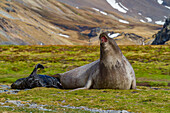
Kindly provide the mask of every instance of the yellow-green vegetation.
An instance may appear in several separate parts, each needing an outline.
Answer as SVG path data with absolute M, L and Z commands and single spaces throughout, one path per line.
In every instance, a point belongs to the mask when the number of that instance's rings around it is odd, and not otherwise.
M 19 100 L 24 102 L 27 101 L 39 104 L 48 105 L 46 108 L 51 109 L 55 111 L 62 112 L 86 112 L 82 110 L 84 109 L 79 110 L 64 108 L 60 105 L 80 106 L 84 106 L 88 108 L 96 109 L 109 110 L 125 110 L 133 112 L 162 112 L 166 113 L 170 112 L 170 100 L 170 94 L 169 90 L 168 83 L 170 83 L 170 50 L 169 46 L 120 46 L 123 53 L 127 58 L 132 65 L 134 69 L 136 76 L 138 85 L 147 85 L 145 86 L 138 86 L 138 90 L 113 90 L 109 89 L 97 90 L 83 90 L 71 92 L 68 92 L 68 90 L 63 90 L 51 88 L 36 88 L 29 90 L 25 91 L 21 91 L 17 94 L 0 93 L 0 102 L 4 103 L 5 101 L 10 100 Z M 37 63 L 42 63 L 45 67 L 45 69 L 39 71 L 40 74 L 51 75 L 64 72 L 89 63 L 98 59 L 99 59 L 100 50 L 100 46 L 0 46 L 0 85 L 4 84 L 9 85 L 16 80 L 20 78 L 27 77 L 32 71 L 34 67 Z M 27 107 L 25 110 L 21 107 L 16 107 L 15 111 L 11 108 L 5 108 L 0 108 L 0 112 L 4 111 L 21 112 L 41 112 L 41 110 L 31 108 Z M 16 106 L 16 105 L 9 103 L 5 103 L 5 105 Z M 154 89 L 146 86 L 159 87 Z
M 34 67 L 37 63 L 41 63 L 42 64 L 46 67 L 45 70 L 40 71 L 41 74 L 52 75 L 57 73 L 61 73 L 72 69 L 92 62 L 98 59 L 99 59 L 100 53 L 100 47 L 98 46 L 0 46 L 0 82 L 3 83 L 11 83 L 18 79 L 19 78 L 28 76 L 32 71 Z M 142 82 L 148 82 L 152 84 L 151 82 L 159 83 L 164 85 L 167 86 L 169 81 L 170 83 L 170 59 L 170 50 L 169 46 L 120 46 L 121 49 L 123 53 L 127 58 L 132 65 L 136 74 L 137 82 L 141 83 Z
M 98 90 L 94 89 L 88 90 L 82 90 L 70 92 L 67 91 L 69 90 L 63 90 L 51 88 L 35 88 L 30 90 L 24 91 L 22 91 L 15 95 L 13 94 L 8 94 L 4 93 L 0 95 L 1 101 L 1 102 L 5 102 L 7 100 L 18 100 L 22 102 L 23 104 L 26 103 L 32 103 L 36 104 L 49 105 L 44 107 L 47 109 L 51 109 L 57 112 L 84 112 L 84 109 L 80 110 L 68 109 L 61 107 L 61 105 L 78 106 L 86 106 L 87 108 L 103 110 L 126 110 L 130 112 L 154 113 L 158 112 L 159 113 L 168 113 L 170 110 L 169 105 L 170 107 L 170 100 L 169 91 L 163 88 L 158 90 L 151 89 L 147 87 L 138 87 L 138 90 L 116 90 L 106 89 Z M 8 106 L 15 107 L 15 111 L 14 109 L 13 112 L 17 111 L 28 112 L 32 111 L 34 112 L 38 112 L 38 110 L 36 109 L 23 109 L 23 107 L 17 107 L 17 106 L 10 103 L 6 103 L 3 105 Z M 5 111 L 3 110 L 11 111 L 13 110 L 9 108 L 5 108 L 1 109 L 0 107 L 0 112 Z M 39 112 L 43 112 L 40 109 Z

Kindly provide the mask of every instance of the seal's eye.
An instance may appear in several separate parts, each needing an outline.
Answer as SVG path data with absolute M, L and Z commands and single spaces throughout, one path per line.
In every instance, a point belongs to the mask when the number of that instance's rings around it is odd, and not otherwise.
M 102 37 L 101 40 L 102 43 L 107 42 L 107 38 L 106 37 Z

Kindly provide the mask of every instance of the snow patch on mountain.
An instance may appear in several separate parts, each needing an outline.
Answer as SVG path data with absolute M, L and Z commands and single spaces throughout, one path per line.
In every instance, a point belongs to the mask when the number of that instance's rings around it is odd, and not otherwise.
M 152 19 L 149 17 L 144 17 L 146 18 L 148 22 L 152 22 Z
M 138 13 L 138 15 L 142 15 L 142 13 Z
M 55 28 L 61 31 L 65 31 L 59 27 L 55 26 Z M 54 33 L 53 31 L 52 33 Z
M 161 4 L 163 3 L 163 0 L 157 0 L 158 3 Z
M 101 14 L 106 15 L 107 15 L 107 13 L 103 11 L 100 11 L 100 10 L 96 8 L 91 8 L 94 10 L 101 13 Z
M 161 21 L 155 21 L 156 24 L 160 25 L 164 25 L 165 22 L 164 22 L 160 20 Z
M 162 5 L 164 1 L 162 0 L 157 0 L 157 2 L 161 5 Z M 166 6 L 164 7 L 170 9 L 170 6 Z
M 123 13 L 127 13 L 128 8 L 127 8 L 120 3 L 121 2 L 117 3 L 116 0 L 106 0 L 113 8 L 118 10 L 119 11 Z
M 69 38 L 71 36 L 59 33 L 58 35 L 66 38 Z
M 157 1 L 161 6 L 163 4 L 163 0 L 157 0 Z M 170 9 L 170 6 L 166 6 L 164 7 Z
M 103 11 L 100 11 L 101 14 L 106 15 L 107 15 L 107 13 Z
M 96 8 L 91 8 L 94 10 L 99 12 L 100 10 Z
M 125 20 L 119 19 L 119 22 L 127 24 L 129 24 L 129 22 Z
M 170 6 L 164 6 L 169 9 L 170 9 Z
M 140 19 L 140 22 L 146 23 L 144 20 Z
M 124 6 L 119 2 L 119 3 L 121 6 L 122 7 L 126 10 L 128 11 L 129 9 Z
M 111 38 L 115 38 L 119 36 L 120 34 L 121 33 L 117 33 L 111 34 L 109 32 L 108 36 Z

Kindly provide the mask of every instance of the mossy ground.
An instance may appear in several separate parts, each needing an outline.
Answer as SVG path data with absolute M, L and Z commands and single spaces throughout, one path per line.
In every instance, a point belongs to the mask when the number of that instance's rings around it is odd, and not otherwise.
M 170 50 L 169 46 L 120 46 L 123 53 L 127 58 L 132 65 L 134 69 L 137 79 L 137 83 L 146 83 L 153 87 L 160 87 L 163 89 L 155 90 L 148 87 L 137 87 L 141 90 L 108 90 L 110 89 L 102 90 L 85 90 L 72 92 L 68 92 L 67 90 L 62 90 L 51 88 L 37 88 L 26 91 L 22 91 L 15 95 L 11 94 L 1 93 L 0 96 L 0 102 L 3 102 L 7 100 L 17 100 L 28 101 L 34 102 L 38 104 L 47 104 L 54 110 L 64 112 L 63 108 L 58 105 L 60 104 L 64 105 L 77 106 L 85 106 L 89 108 L 93 108 L 109 110 L 126 110 L 134 112 L 170 112 L 169 106 L 170 94 L 169 90 L 164 89 L 169 89 L 168 84 L 170 81 Z M 45 67 L 45 69 L 38 72 L 41 74 L 52 75 L 57 73 L 61 73 L 83 65 L 90 63 L 95 60 L 99 59 L 100 50 L 99 46 L 0 46 L 0 84 L 5 84 L 9 85 L 16 80 L 20 78 L 27 77 L 32 71 L 34 67 L 37 63 L 42 63 Z M 12 109 L 8 108 L 0 108 L 0 112 L 2 111 L 23 112 L 29 112 L 31 111 L 40 112 L 39 110 L 31 109 L 31 108 L 26 111 L 19 107 L 17 109 L 12 111 Z M 81 112 L 78 110 L 74 110 L 66 109 L 65 112 Z M 66 102 L 62 103 L 63 99 Z M 66 91 L 67 93 L 63 93 Z

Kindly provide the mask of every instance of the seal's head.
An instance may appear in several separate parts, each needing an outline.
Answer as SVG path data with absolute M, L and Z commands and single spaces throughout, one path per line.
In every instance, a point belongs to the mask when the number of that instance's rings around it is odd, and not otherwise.
M 102 32 L 104 33 L 101 33 L 99 37 L 100 43 L 101 58 L 105 57 L 102 55 L 104 55 L 108 56 L 109 54 L 112 55 L 120 55 L 121 53 L 121 51 L 117 44 L 113 38 L 117 37 L 118 36 L 120 35 L 117 33 L 111 35 L 107 32 Z

